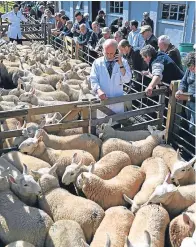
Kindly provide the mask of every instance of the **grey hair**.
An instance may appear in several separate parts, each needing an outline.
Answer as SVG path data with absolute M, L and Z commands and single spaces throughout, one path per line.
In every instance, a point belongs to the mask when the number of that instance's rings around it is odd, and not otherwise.
M 123 47 L 121 48 L 130 47 L 129 41 L 125 39 L 124 39 L 120 41 L 118 45 L 118 47 Z
M 140 51 L 140 55 L 145 57 L 149 56 L 147 57 L 154 57 L 156 55 L 156 51 L 154 47 L 150 45 L 147 45 L 143 47 Z
M 162 42 L 162 43 L 170 45 L 168 44 L 170 44 L 170 40 L 169 36 L 165 35 L 161 35 L 158 39 L 158 42 Z
M 116 48 L 117 50 L 118 45 L 117 41 L 114 39 L 109 39 L 105 40 L 105 42 L 103 44 L 103 49 L 104 49 L 109 46 L 112 46 Z
M 116 31 L 114 34 L 114 37 L 117 33 L 120 37 L 123 37 L 123 33 L 120 31 Z
M 88 28 L 85 26 L 87 25 L 83 23 L 79 26 L 80 28 L 83 27 Z
M 95 21 L 91 23 L 93 24 L 91 25 L 97 24 L 95 25 L 99 25 L 99 23 L 97 21 Z
M 196 54 L 196 52 L 191 52 L 187 54 L 187 55 L 183 60 L 183 64 L 189 68 L 189 67 L 194 66 L 195 66 Z
M 70 20 L 69 20 L 65 23 L 68 24 L 72 24 L 73 26 L 73 22 Z

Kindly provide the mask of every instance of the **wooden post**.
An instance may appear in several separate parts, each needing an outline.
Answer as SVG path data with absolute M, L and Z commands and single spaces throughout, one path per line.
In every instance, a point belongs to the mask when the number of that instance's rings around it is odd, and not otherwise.
M 175 93 L 177 92 L 178 88 L 178 81 L 172 81 L 171 84 L 171 88 L 172 92 L 170 96 L 169 97 L 168 110 L 167 114 L 166 129 L 166 141 L 169 145 L 170 140 L 171 140 L 170 138 L 172 133 L 174 120 L 174 117 L 176 109 L 176 102 Z
M 47 36 L 46 23 L 44 23 L 44 43 L 46 46 L 47 42 Z
M 74 43 L 75 47 L 75 59 L 79 59 L 79 47 L 75 45 L 77 44 Z
M 1 137 L 0 140 L 0 149 L 3 149 L 3 142 Z M 1 127 L 2 124 L 0 120 L 0 133 L 2 129 L 2 125 Z
M 89 113 L 88 108 L 84 107 L 81 113 L 82 113 L 82 120 L 88 120 L 89 118 Z M 83 127 L 83 133 L 89 133 L 88 128 L 89 130 L 89 126 L 87 127 Z
M 92 109 L 91 113 L 91 117 L 93 120 L 96 119 L 97 115 L 97 109 Z M 93 127 L 91 124 L 90 128 L 91 127 L 89 131 L 90 131 L 91 134 L 96 135 L 96 126 L 94 125 Z
M 159 104 L 163 105 L 162 106 L 158 113 L 158 118 L 162 119 L 161 120 L 158 125 L 158 129 L 161 129 L 162 127 L 163 122 L 164 120 L 164 116 L 165 102 L 165 94 L 161 94 L 159 97 Z

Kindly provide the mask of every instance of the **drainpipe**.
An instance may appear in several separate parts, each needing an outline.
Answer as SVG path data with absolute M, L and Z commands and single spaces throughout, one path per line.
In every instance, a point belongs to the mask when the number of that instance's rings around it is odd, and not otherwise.
M 185 42 L 186 26 L 187 26 L 187 20 L 189 5 L 187 0 L 186 2 L 186 9 L 184 22 L 183 31 L 183 37 L 182 42 Z

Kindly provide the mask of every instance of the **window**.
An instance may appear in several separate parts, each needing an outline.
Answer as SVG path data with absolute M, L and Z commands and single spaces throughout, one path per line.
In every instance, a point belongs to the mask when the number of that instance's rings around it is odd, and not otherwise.
M 78 2 L 75 9 L 78 10 L 83 10 L 84 8 L 84 2 L 82 1 L 78 1 Z
M 123 1 L 118 2 L 120 1 L 111 1 L 109 2 L 110 6 L 109 4 L 110 8 L 110 13 L 121 14 L 123 13 Z
M 162 4 L 162 9 L 161 18 L 164 19 L 171 20 L 184 21 L 185 16 L 186 6 L 185 4 Z

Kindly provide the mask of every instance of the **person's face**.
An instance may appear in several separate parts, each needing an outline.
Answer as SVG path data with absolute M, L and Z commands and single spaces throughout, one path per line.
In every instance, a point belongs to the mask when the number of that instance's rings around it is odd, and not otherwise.
M 158 46 L 161 52 L 162 50 L 163 52 L 167 50 L 168 46 L 169 45 L 162 43 L 164 42 L 158 42 Z
M 147 39 L 149 36 L 149 31 L 146 31 L 142 33 L 142 35 L 144 39 L 144 40 L 148 40 Z
M 133 25 L 131 25 L 131 30 L 134 31 L 136 30 L 136 27 Z
M 107 46 L 109 47 L 105 47 L 103 51 L 104 55 L 108 61 L 113 61 L 115 56 L 116 50 L 117 49 L 113 46 Z
M 19 11 L 19 7 L 15 7 L 14 10 L 15 14 L 16 13 Z
M 148 15 L 145 15 L 144 18 L 144 20 L 147 20 L 148 19 Z
M 62 19 L 61 17 L 61 21 L 63 24 L 64 26 L 66 23 L 66 19 Z
M 47 17 L 51 17 L 51 12 L 49 11 L 46 12 Z
M 72 27 L 72 24 L 70 22 L 68 25 L 67 23 L 67 27 L 70 31 Z
M 106 32 L 108 33 L 104 33 L 103 36 L 105 39 L 109 39 L 110 37 L 110 32 Z
M 119 34 L 115 34 L 114 39 L 119 43 L 122 39 L 122 38 Z
M 79 16 L 75 17 L 78 23 L 79 22 L 82 20 L 82 16 L 81 15 L 77 15 Z
M 127 55 L 129 51 L 129 47 L 128 46 L 124 47 L 119 46 L 118 48 L 121 54 L 126 55 Z
M 62 22 L 61 18 L 57 15 L 58 16 L 55 16 L 56 21 L 57 21 L 61 20 Z
M 82 26 L 81 28 L 80 26 L 80 31 L 83 35 L 84 34 L 86 33 L 86 27 Z
M 92 24 L 92 30 L 96 33 L 98 33 L 98 25 L 96 24 Z
M 148 64 L 150 63 L 151 57 L 147 56 L 148 57 L 142 56 L 143 60 Z
M 126 26 L 124 27 L 128 27 L 129 26 L 129 22 L 127 20 L 124 25 Z
M 189 69 L 191 72 L 196 74 L 196 66 L 193 65 L 189 67 Z

